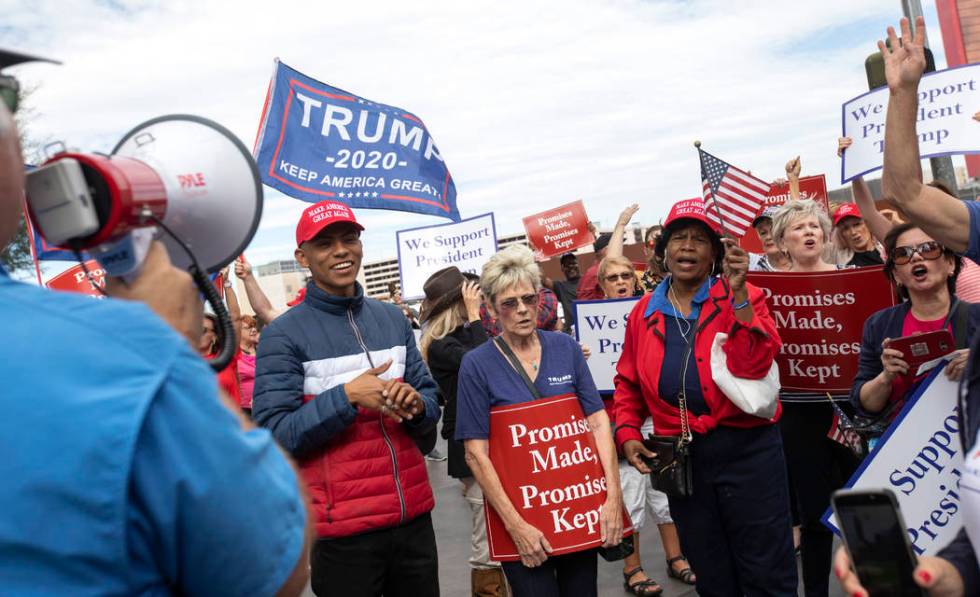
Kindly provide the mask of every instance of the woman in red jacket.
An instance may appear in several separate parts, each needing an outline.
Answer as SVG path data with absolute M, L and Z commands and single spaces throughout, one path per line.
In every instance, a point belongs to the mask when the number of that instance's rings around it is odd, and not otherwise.
M 625 342 L 615 381 L 616 439 L 630 463 L 642 473 L 652 472 L 646 460 L 656 456 L 643 445 L 640 427 L 649 414 L 659 435 L 688 436 L 694 490 L 686 497 L 669 496 L 670 510 L 692 567 L 699 571 L 696 584 L 699 595 L 796 595 L 797 577 L 791 531 L 789 500 L 781 438 L 775 425 L 781 410 L 770 420 L 746 414 L 725 396 L 712 379 L 710 349 L 717 333 L 729 334 L 723 346 L 729 371 L 738 378 L 759 379 L 766 375 L 781 344 L 761 291 L 745 282 L 749 256 L 727 239 L 723 242 L 714 225 L 707 217 L 700 198 L 674 204 L 655 249 L 670 275 L 635 306 L 628 319 Z

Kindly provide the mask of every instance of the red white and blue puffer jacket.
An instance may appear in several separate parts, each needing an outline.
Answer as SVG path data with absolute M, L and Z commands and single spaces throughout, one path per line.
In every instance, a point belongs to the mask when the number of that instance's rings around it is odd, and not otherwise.
M 295 457 L 306 480 L 320 537 L 342 537 L 400 525 L 430 511 L 435 505 L 423 457 L 405 426 L 423 423 L 422 417 L 399 424 L 375 411 L 352 407 L 342 386 L 368 369 L 392 359 L 392 364 L 380 379 L 402 378 L 419 392 L 425 403 L 425 421 L 434 422 L 440 417 L 435 385 L 416 346 L 410 323 L 396 306 L 364 297 L 359 284 L 354 297 L 337 297 L 326 293 L 310 282 L 304 300 L 264 328 L 258 348 L 252 413 L 258 424 L 271 430 L 277 441 Z

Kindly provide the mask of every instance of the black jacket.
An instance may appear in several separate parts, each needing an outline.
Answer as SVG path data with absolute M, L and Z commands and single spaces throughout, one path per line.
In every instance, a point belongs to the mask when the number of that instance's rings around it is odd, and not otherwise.
M 885 338 L 895 339 L 901 337 L 905 318 L 911 308 L 911 303 L 905 302 L 876 312 L 865 322 L 859 360 L 859 371 L 853 382 L 850 396 L 851 404 L 861 412 L 860 392 L 863 385 L 878 376 L 883 369 L 881 362 L 882 344 Z M 973 304 L 957 301 L 957 310 L 964 309 L 964 317 L 960 316 L 959 312 L 949 314 L 949 321 L 953 328 L 955 342 L 957 348 L 964 348 L 970 345 L 970 341 L 980 327 L 980 304 Z
M 457 386 L 459 369 L 464 355 L 469 351 L 486 342 L 488 337 L 481 323 L 477 321 L 471 324 L 459 326 L 444 338 L 433 341 L 428 350 L 428 363 L 431 374 L 437 383 L 445 400 L 445 407 L 443 419 L 442 436 L 448 440 L 448 456 L 447 471 L 451 477 L 460 478 L 473 476 L 465 462 L 463 443 L 454 439 L 457 407 Z

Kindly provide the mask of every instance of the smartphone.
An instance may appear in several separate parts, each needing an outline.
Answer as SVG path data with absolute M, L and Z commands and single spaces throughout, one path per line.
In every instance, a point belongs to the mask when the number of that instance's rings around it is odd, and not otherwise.
M 834 512 L 859 580 L 870 596 L 925 597 L 924 591 L 916 585 L 913 577 L 916 561 L 894 493 L 886 489 L 875 490 L 841 490 L 834 493 L 831 500 Z
M 916 376 L 924 372 L 920 370 L 923 364 L 935 361 L 947 355 L 955 350 L 955 342 L 951 333 L 947 328 L 927 333 L 903 337 L 890 340 L 887 347 L 903 352 L 903 358 L 909 365 L 909 374 Z

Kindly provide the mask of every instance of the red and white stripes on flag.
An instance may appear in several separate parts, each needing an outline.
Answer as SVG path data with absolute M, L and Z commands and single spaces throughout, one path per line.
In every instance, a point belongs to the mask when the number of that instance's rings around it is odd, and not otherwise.
M 741 238 L 747 231 L 763 205 L 770 190 L 769 184 L 699 149 L 702 178 L 702 193 L 708 218 L 718 224 L 729 235 L 735 238 Z

